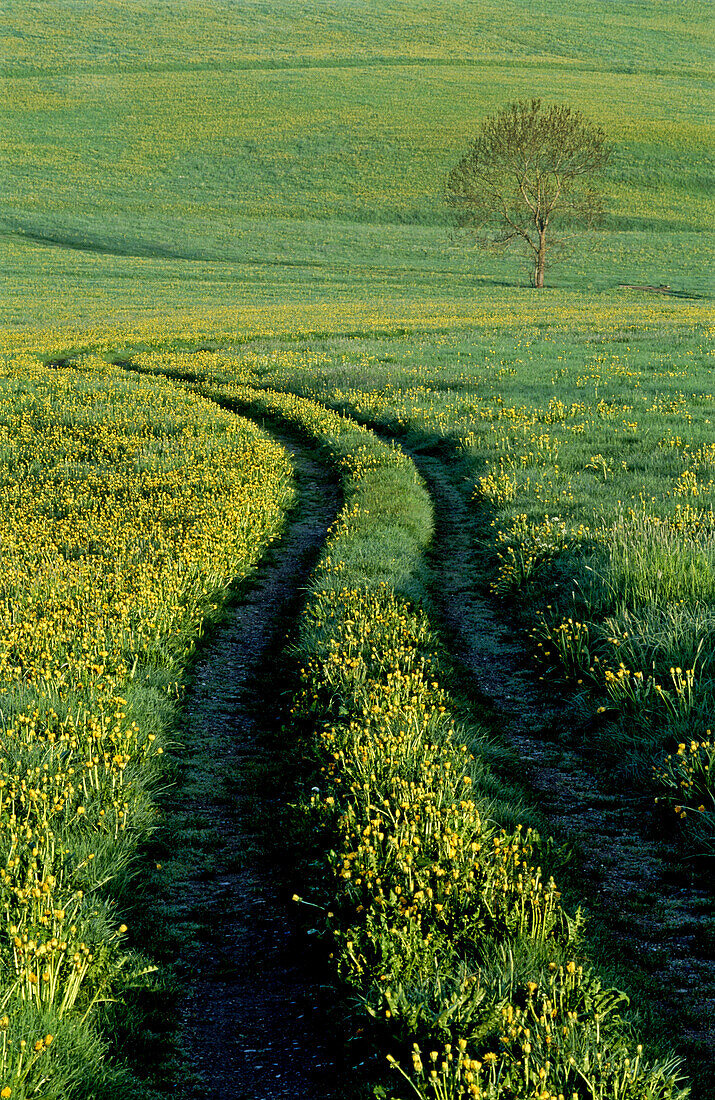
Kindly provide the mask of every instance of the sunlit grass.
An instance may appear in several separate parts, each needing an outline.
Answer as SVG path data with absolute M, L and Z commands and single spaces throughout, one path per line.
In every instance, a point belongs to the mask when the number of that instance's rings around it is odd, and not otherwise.
M 161 770 L 162 738 L 185 665 L 206 623 L 215 617 L 231 585 L 250 572 L 264 548 L 278 534 L 291 493 L 290 466 L 284 452 L 258 429 L 158 380 L 137 379 L 99 360 L 86 359 L 48 369 L 41 361 L 22 355 L 2 361 L 0 437 L 0 535 L 3 551 L 0 641 L 0 910 L 4 919 L 0 939 L 0 1091 L 18 1099 L 39 1095 L 56 1100 L 100 1084 L 102 1048 L 94 1033 L 98 1005 L 119 995 L 124 984 L 139 980 L 147 965 L 127 945 L 127 929 L 114 912 L 112 895 L 133 876 L 136 845 L 157 823 L 151 794 Z M 118 1075 L 113 1096 L 126 1095 Z
M 443 187 L 450 165 L 462 155 L 480 120 L 510 99 L 536 94 L 571 102 L 607 130 L 615 153 L 602 181 L 607 213 L 604 229 L 576 241 L 568 261 L 553 268 L 552 284 L 601 292 L 622 283 L 669 284 L 678 291 L 702 295 L 712 286 L 708 247 L 702 242 L 712 223 L 709 172 L 711 94 L 704 59 L 710 27 L 695 4 L 610 5 L 608 36 L 585 4 L 558 4 L 547 25 L 527 0 L 498 5 L 395 3 L 378 14 L 369 0 L 358 0 L 338 12 L 321 3 L 272 5 L 186 4 L 177 20 L 164 18 L 163 6 L 104 2 L 90 10 L 70 0 L 24 5 L 7 27 L 13 61 L 4 71 L 2 164 L 4 189 L 0 218 L 3 269 L 8 275 L 7 318 L 14 324 L 81 320 L 87 324 L 223 303 L 236 310 L 271 301 L 355 302 L 369 295 L 399 302 L 492 300 L 528 281 L 521 261 L 485 256 L 451 240 Z

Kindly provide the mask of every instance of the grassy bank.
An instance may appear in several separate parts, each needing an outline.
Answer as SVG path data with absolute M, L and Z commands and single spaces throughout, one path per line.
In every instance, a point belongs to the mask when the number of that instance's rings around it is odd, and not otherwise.
M 2 480 L 3 606 L 0 675 L 2 698 L 2 869 L 0 890 L 4 922 L 0 953 L 3 969 L 1 1090 L 13 1099 L 137 1095 L 138 1085 L 107 1050 L 101 1036 L 104 1003 L 122 1000 L 123 990 L 145 980 L 153 968 L 128 930 L 137 846 L 157 824 L 151 793 L 162 774 L 162 740 L 170 723 L 178 684 L 195 641 L 218 610 L 230 586 L 247 575 L 267 544 L 277 536 L 290 495 L 290 467 L 283 452 L 256 428 L 160 381 L 134 379 L 100 361 L 86 360 L 48 371 L 40 361 L 22 357 L 3 364 Z

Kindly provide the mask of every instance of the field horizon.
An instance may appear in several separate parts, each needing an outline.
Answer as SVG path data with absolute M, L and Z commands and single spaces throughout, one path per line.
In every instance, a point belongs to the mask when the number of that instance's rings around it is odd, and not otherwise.
M 601 4 L 539 3 L 393 3 L 377 12 L 369 0 L 355 0 L 339 9 L 318 0 L 299 5 L 188 3 L 170 20 L 158 3 L 84 5 L 55 1 L 19 7 L 0 27 L 5 43 L 2 158 L 4 183 L 0 220 L 5 324 L 10 328 L 101 323 L 219 307 L 243 311 L 278 303 L 424 303 L 497 301 L 528 285 L 529 267 L 518 254 L 493 257 L 452 236 L 444 194 L 447 172 L 467 149 L 481 118 L 513 99 L 534 96 L 569 103 L 605 129 L 615 155 L 600 180 L 607 204 L 603 228 L 575 236 L 570 255 L 547 275 L 550 291 L 624 298 L 617 284 L 668 285 L 695 300 L 711 295 L 712 196 L 709 188 L 712 136 L 711 27 L 697 4 Z

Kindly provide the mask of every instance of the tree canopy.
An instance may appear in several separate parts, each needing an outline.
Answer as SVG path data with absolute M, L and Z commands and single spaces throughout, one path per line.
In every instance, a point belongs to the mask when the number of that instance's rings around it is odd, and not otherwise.
M 456 212 L 458 225 L 475 229 L 481 243 L 499 247 L 520 241 L 533 262 L 532 281 L 537 288 L 544 285 L 547 245 L 551 243 L 553 227 L 569 224 L 591 225 L 601 214 L 602 202 L 588 179 L 607 163 L 610 153 L 604 131 L 586 120 L 579 112 L 564 104 L 545 106 L 539 98 L 515 102 L 484 120 L 470 150 L 448 174 L 447 199 Z

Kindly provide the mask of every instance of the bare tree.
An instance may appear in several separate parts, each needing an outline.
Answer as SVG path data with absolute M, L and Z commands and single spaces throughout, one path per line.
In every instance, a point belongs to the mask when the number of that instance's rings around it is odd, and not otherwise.
M 552 230 L 555 226 L 590 225 L 600 216 L 602 208 L 600 197 L 588 184 L 588 177 L 607 163 L 610 153 L 603 130 L 586 121 L 583 116 L 566 105 L 545 106 L 537 98 L 514 103 L 483 122 L 471 149 L 449 173 L 447 188 L 447 201 L 456 211 L 458 226 L 476 230 L 479 242 L 488 246 L 506 247 L 513 242 L 521 242 L 533 262 L 533 286 L 543 287 L 548 243 L 553 244 Z

